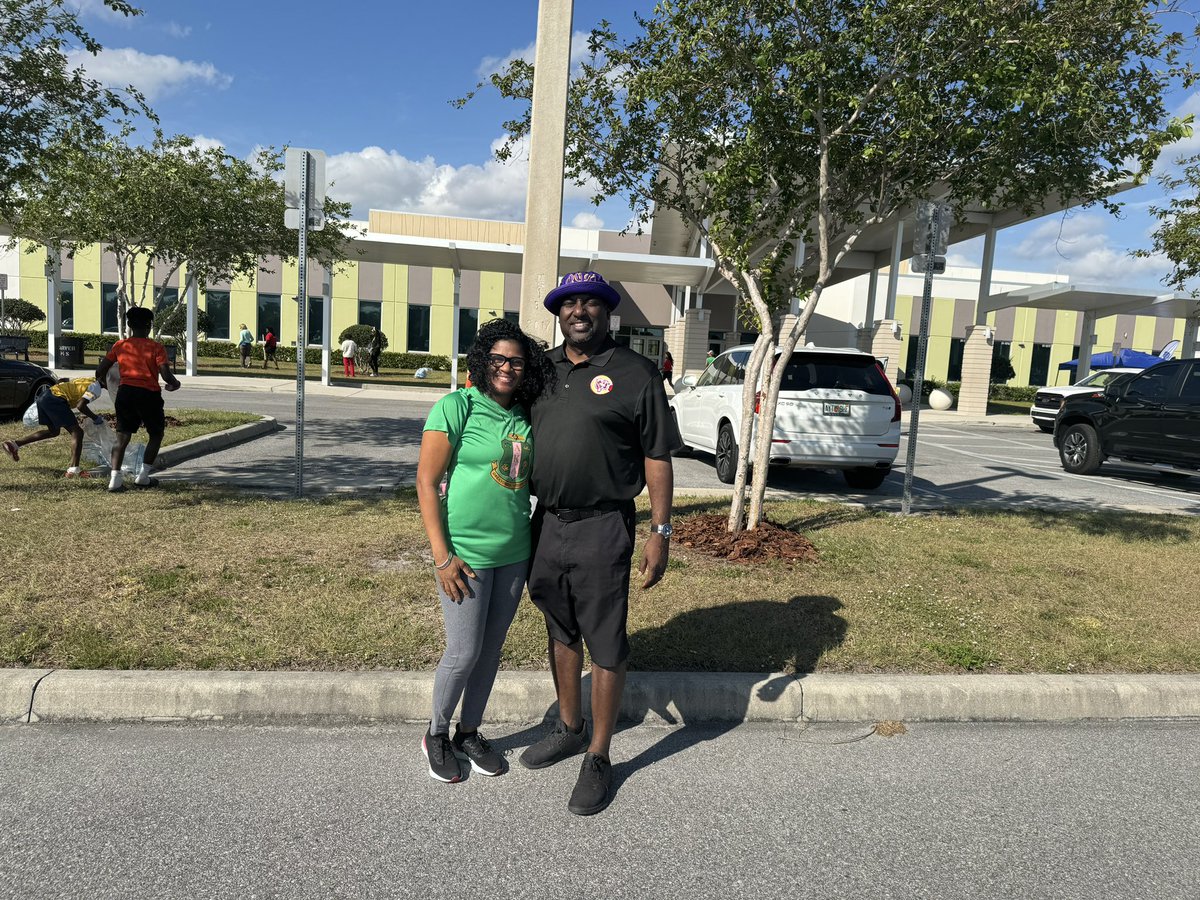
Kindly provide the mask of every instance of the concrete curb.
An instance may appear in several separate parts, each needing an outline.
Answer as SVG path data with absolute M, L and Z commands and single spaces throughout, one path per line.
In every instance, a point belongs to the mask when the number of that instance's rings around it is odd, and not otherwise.
M 629 675 L 622 710 L 623 720 L 672 724 L 760 721 L 1057 721 L 1135 718 L 1200 718 L 1200 675 L 811 675 L 800 678 L 784 673 L 700 673 L 636 672 Z M 322 723 L 419 722 L 428 719 L 434 675 L 427 672 L 226 672 L 38 670 L 0 669 L 0 721 L 7 723 L 220 721 L 246 723 Z M 489 723 L 531 723 L 554 714 L 555 696 L 551 677 L 545 672 L 501 672 L 487 710 Z
M 190 439 L 162 448 L 159 453 L 157 463 L 160 468 L 170 467 L 179 463 L 225 449 L 231 446 L 249 441 L 281 429 L 276 419 L 269 416 L 262 416 L 259 421 L 248 423 L 217 432 Z

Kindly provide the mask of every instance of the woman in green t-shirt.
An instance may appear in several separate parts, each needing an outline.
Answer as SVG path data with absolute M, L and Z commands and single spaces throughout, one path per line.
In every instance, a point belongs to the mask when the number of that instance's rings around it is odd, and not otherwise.
M 504 770 L 504 760 L 477 731 L 497 672 L 502 646 L 525 584 L 530 553 L 530 504 L 529 477 L 534 457 L 528 408 L 554 380 L 554 368 L 538 345 L 513 324 L 498 318 L 482 326 L 466 358 L 472 386 L 449 394 L 435 404 L 425 424 L 416 479 L 421 515 L 432 549 L 438 592 L 444 616 L 447 646 L 435 675 L 432 719 L 421 745 L 432 777 L 447 783 L 461 780 L 460 757 L 483 775 L 500 775 Z M 449 735 L 449 724 L 461 697 L 462 708 L 453 740 Z M 444 495 L 439 486 L 448 474 Z

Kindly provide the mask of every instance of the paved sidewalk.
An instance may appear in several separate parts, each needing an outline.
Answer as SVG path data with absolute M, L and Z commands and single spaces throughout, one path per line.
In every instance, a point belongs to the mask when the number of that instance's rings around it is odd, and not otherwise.
M 664 724 L 824 721 L 828 722 L 927 721 L 1049 721 L 1136 718 L 1200 718 L 1200 675 L 850 675 L 832 674 L 635 672 L 629 674 L 622 711 L 624 721 Z M 0 669 L 0 722 L 218 721 L 256 723 L 312 723 L 419 722 L 428 718 L 434 675 L 430 672 L 239 672 Z M 555 695 L 550 674 L 543 672 L 500 672 L 488 709 L 489 722 L 532 723 L 554 715 Z

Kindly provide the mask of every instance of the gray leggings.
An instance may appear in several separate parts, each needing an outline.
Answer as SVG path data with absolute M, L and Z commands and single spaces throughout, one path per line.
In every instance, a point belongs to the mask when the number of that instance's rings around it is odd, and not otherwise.
M 443 612 L 447 645 L 435 675 L 433 695 L 433 712 L 430 731 L 434 734 L 446 734 L 455 709 L 462 697 L 460 726 L 469 731 L 479 727 L 493 686 L 505 637 L 516 612 L 528 571 L 528 560 L 496 568 L 474 568 L 477 578 L 469 580 L 474 596 L 455 604 L 439 587 L 438 592 Z

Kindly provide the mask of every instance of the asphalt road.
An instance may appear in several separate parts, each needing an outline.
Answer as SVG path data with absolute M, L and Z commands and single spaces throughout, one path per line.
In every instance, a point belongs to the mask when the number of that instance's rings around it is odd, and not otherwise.
M 1010 898 L 1191 900 L 1200 881 L 1200 756 L 1200 722 L 1142 722 L 1057 724 L 916 724 L 907 733 L 886 739 L 859 725 L 628 728 L 614 738 L 616 794 L 609 810 L 589 819 L 574 818 L 564 808 L 579 767 L 573 760 L 537 773 L 517 767 L 497 779 L 475 776 L 453 787 L 428 779 L 418 745 L 422 726 L 344 728 L 191 726 L 13 726 L 0 728 L 0 897 L 40 898 L 414 897 L 577 898 Z M 538 736 L 529 729 L 497 737 L 497 745 L 515 753 Z
M 914 482 L 914 509 L 932 509 L 951 504 L 1094 510 L 1100 508 L 1200 515 L 1200 478 L 1178 478 L 1107 465 L 1097 477 L 1076 476 L 1063 472 L 1050 437 L 1016 416 L 1012 425 L 921 422 Z M 309 394 L 305 405 L 305 482 L 308 492 L 388 490 L 413 481 L 422 425 L 430 403 L 387 399 L 339 398 Z M 277 417 L 284 429 L 274 435 L 181 465 L 165 473 L 164 477 L 219 483 L 256 490 L 290 492 L 294 486 L 295 398 L 290 394 L 206 389 L 192 385 L 168 398 L 168 404 L 253 411 Z M 860 502 L 887 509 L 900 509 L 907 437 L 902 440 L 897 467 L 879 490 L 866 492 L 849 489 L 839 473 L 774 466 L 768 485 L 775 492 L 829 500 Z M 677 493 L 722 491 L 708 454 L 675 460 Z

